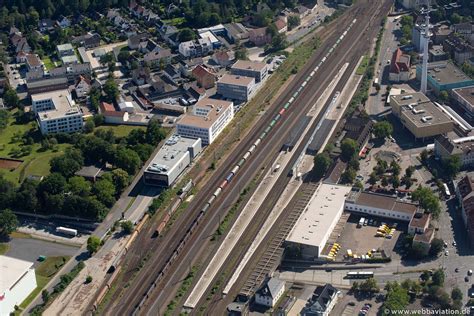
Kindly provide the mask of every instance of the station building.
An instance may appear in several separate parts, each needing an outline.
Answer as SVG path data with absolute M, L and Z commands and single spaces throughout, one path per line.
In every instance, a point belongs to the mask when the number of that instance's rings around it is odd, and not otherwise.
M 180 120 L 177 125 L 177 133 L 182 136 L 192 138 L 201 138 L 203 145 L 208 145 L 212 143 L 234 117 L 233 102 L 217 99 L 205 98 L 198 101 L 193 107 L 192 112 L 186 113 Z
M 37 287 L 35 272 L 33 266 L 33 262 L 30 262 L 22 260 L 1 255 L 0 260 L 0 315 L 8 315 L 15 310 L 15 305 L 19 306 L 31 293 Z
M 414 93 L 395 95 L 391 96 L 390 103 L 392 109 L 392 113 L 399 119 L 403 126 L 409 130 L 413 134 L 415 138 L 420 139 L 430 138 L 438 135 L 447 133 L 453 130 L 453 121 L 444 113 L 421 92 L 414 92 Z
M 340 185 L 336 185 L 323 183 L 317 189 L 306 208 L 302 213 L 286 239 L 285 243 L 287 247 L 299 249 L 304 260 L 313 260 L 319 257 L 331 233 L 338 222 L 344 210 L 344 201 L 346 197 L 351 191 L 351 187 Z
M 158 152 L 144 171 L 143 179 L 145 184 L 164 187 L 170 187 L 175 183 L 177 179 L 193 160 L 202 150 L 200 138 L 194 139 L 183 137 L 178 135 L 174 135 L 169 138 Z

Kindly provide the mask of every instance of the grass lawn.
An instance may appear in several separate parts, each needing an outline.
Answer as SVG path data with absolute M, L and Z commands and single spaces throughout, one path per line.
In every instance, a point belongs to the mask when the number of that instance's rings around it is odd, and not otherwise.
M 9 249 L 10 247 L 8 243 L 0 243 L 0 255 L 2 255 L 6 253 Z
M 40 131 L 39 133 L 36 122 L 30 122 L 26 124 L 16 124 L 15 120 L 13 117 L 14 110 L 11 116 L 9 124 L 0 134 L 0 158 L 17 158 L 24 161 L 19 167 L 12 171 L 4 169 L 0 169 L 0 173 L 2 173 L 6 179 L 18 184 L 28 175 L 35 175 L 44 176 L 49 174 L 49 162 L 54 157 L 62 154 L 66 148 L 70 146 L 69 144 L 58 144 L 54 150 L 41 151 L 41 145 L 38 140 L 41 139 Z M 37 140 L 32 146 L 32 150 L 29 155 L 21 157 L 13 157 L 13 151 L 21 147 L 21 136 L 30 131 L 33 139 Z
M 33 292 L 21 303 L 20 308 L 23 309 L 27 307 L 38 294 L 39 294 L 49 281 L 70 258 L 69 256 L 58 256 L 56 257 L 49 257 L 36 268 L 36 276 L 37 286 Z
M 105 130 L 112 129 L 116 137 L 125 137 L 134 129 L 139 129 L 146 130 L 146 126 L 141 126 L 121 125 L 103 125 L 96 128 L 94 129 L 101 129 Z
M 53 62 L 52 61 L 49 56 L 44 56 L 42 60 L 47 70 L 50 70 L 55 68 L 55 66 Z
M 369 56 L 365 55 L 364 55 L 362 60 L 359 66 L 356 71 L 356 74 L 359 75 L 364 75 L 369 64 Z
M 175 26 L 179 27 L 181 25 L 185 22 L 185 18 L 183 17 L 178 17 L 171 19 L 163 20 L 163 22 L 169 25 Z

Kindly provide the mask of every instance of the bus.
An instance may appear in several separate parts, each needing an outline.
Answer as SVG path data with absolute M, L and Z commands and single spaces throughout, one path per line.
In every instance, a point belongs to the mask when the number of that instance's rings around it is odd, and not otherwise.
M 448 199 L 451 195 L 450 191 L 446 183 L 443 183 L 443 187 L 446 199 L 447 197 Z
M 346 274 L 346 278 L 349 279 L 365 279 L 372 278 L 374 277 L 374 273 L 370 271 L 362 271 L 358 272 L 349 272 Z

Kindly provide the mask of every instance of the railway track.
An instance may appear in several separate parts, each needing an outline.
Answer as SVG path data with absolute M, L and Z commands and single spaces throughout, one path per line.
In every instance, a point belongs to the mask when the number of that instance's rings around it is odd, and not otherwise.
M 160 253 L 151 257 L 144 268 L 139 272 L 136 278 L 132 279 L 124 295 L 120 298 L 121 292 L 115 295 L 106 309 L 106 314 L 130 314 L 134 312 L 136 307 L 143 298 L 144 291 L 153 283 L 161 272 L 176 248 L 180 241 L 179 237 L 191 226 L 203 205 L 207 202 L 215 187 L 224 179 L 231 167 L 237 163 L 241 155 L 236 155 L 224 163 L 196 197 L 191 204 L 187 216 L 180 217 L 164 236 L 156 240 L 151 240 L 150 228 L 147 234 L 142 234 L 138 237 L 133 255 L 135 259 L 129 262 L 137 264 L 148 253 L 146 247 L 153 253 Z M 245 152 L 255 140 L 254 136 L 260 134 L 278 111 L 279 107 L 274 106 L 261 120 L 264 124 L 257 126 L 253 130 L 236 149 L 237 153 Z M 287 92 L 281 96 L 276 104 L 281 105 L 290 97 L 291 93 L 309 73 L 312 68 L 308 67 L 294 80 Z M 355 7 L 338 20 L 338 24 L 332 24 L 327 27 L 326 37 L 330 37 L 336 32 L 341 23 L 349 23 L 352 17 L 349 13 L 360 12 L 360 8 Z M 203 219 L 208 223 L 198 230 L 211 231 L 217 224 L 216 217 L 220 215 L 215 211 L 207 213 Z M 161 293 L 160 289 L 164 288 L 166 277 L 157 285 L 155 293 Z M 313 96 L 304 95 L 299 98 L 298 102 L 307 103 Z M 309 64 L 314 66 L 322 54 L 315 54 Z M 281 139 L 284 132 L 276 133 L 269 142 Z M 287 112 L 287 119 L 297 117 L 294 109 Z M 232 203 L 224 195 L 218 200 L 229 202 L 221 204 L 225 207 Z M 133 275 L 135 267 L 129 264 L 127 268 L 129 275 Z M 188 241 L 188 246 L 200 240 L 194 237 Z M 176 267 L 166 273 L 175 275 Z M 287 123 L 285 128 L 290 128 L 295 124 Z M 265 158 L 260 154 L 261 161 L 269 161 Z M 255 171 L 250 172 L 247 170 L 244 175 L 249 175 Z M 278 145 L 266 146 L 266 148 L 272 147 L 276 148 Z M 148 299 L 153 300 L 153 293 Z M 247 180 L 252 178 L 247 176 Z

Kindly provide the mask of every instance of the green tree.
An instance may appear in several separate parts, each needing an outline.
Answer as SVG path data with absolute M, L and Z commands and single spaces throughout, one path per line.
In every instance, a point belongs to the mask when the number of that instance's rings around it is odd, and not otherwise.
M 99 248 L 101 244 L 101 241 L 99 237 L 92 235 L 88 238 L 87 243 L 87 250 L 92 254 L 98 251 Z
M 301 23 L 300 17 L 296 15 L 291 15 L 287 17 L 288 25 L 288 29 L 291 30 L 296 27 L 298 27 Z
M 240 60 L 248 60 L 248 56 L 247 49 L 243 47 L 238 49 L 235 52 L 235 59 Z
M 428 161 L 429 155 L 429 154 L 427 150 L 425 148 L 420 154 L 420 159 L 422 163 L 426 163 L 427 159 Z
M 344 161 L 349 161 L 351 160 L 353 156 L 357 154 L 358 146 L 354 139 L 348 138 L 347 138 L 342 141 L 341 146 L 341 156 Z
M 42 299 L 44 303 L 47 303 L 49 301 L 50 295 L 48 291 L 49 290 L 43 289 L 41 295 L 42 293 Z
M 379 292 L 379 288 L 375 279 L 373 278 L 369 278 L 360 284 L 359 289 L 362 292 L 372 293 Z
M 430 276 L 430 272 L 426 270 L 424 271 L 423 271 L 420 277 L 421 280 L 425 282 L 429 280 L 431 275 Z
M 382 315 L 391 315 L 392 311 L 400 310 L 400 311 L 405 309 L 409 302 L 408 289 L 401 286 L 396 282 L 388 282 L 386 287 L 387 291 L 387 294 L 381 310 L 383 311 Z M 385 311 L 389 311 L 388 313 Z
M 179 32 L 178 37 L 179 41 L 182 42 L 190 41 L 195 39 L 196 35 L 194 31 L 192 29 L 188 28 L 184 28 Z
M 117 56 L 117 60 L 124 65 L 125 65 L 128 60 L 129 60 L 130 56 L 130 52 L 127 50 L 121 50 Z
M 356 175 L 357 175 L 355 170 L 349 167 L 342 173 L 341 178 L 341 183 L 346 184 L 351 184 L 354 182 Z
M 86 134 L 91 133 L 94 131 L 95 125 L 94 120 L 89 119 L 88 121 L 87 119 L 84 125 L 83 129 Z
M 432 256 L 436 256 L 440 254 L 443 249 L 444 245 L 444 244 L 443 240 L 438 238 L 434 238 L 431 243 L 430 246 L 429 254 Z
M 92 276 L 88 275 L 86 278 L 85 283 L 88 284 L 92 282 L 93 278 Z
M 0 235 L 6 236 L 10 234 L 16 230 L 19 224 L 18 220 L 15 214 L 9 209 L 5 209 L 0 211 Z
M 439 95 L 440 100 L 444 103 L 445 103 L 449 100 L 449 96 L 447 91 L 441 91 Z
M 116 100 L 119 95 L 119 90 L 117 84 L 113 78 L 108 78 L 103 87 L 103 90 L 106 95 L 106 98 L 108 102 L 112 103 Z
M 128 220 L 126 221 L 122 221 L 120 224 L 121 227 L 123 232 L 126 234 L 131 234 L 133 232 L 134 226 L 132 222 Z
M 410 249 L 409 254 L 410 256 L 414 258 L 419 259 L 426 257 L 428 254 L 428 249 L 427 249 L 420 244 L 418 243 L 413 243 Z
M 453 301 L 458 300 L 462 300 L 463 298 L 463 294 L 459 287 L 457 287 L 457 286 L 453 288 L 451 294 L 451 298 Z
M 111 207 L 115 202 L 115 190 L 116 190 L 114 185 L 110 180 L 106 178 L 103 178 L 94 183 L 92 190 L 93 194 L 97 197 L 97 199 L 105 205 L 109 207 Z
M 68 184 L 69 190 L 74 194 L 83 197 L 89 196 L 91 192 L 91 183 L 84 178 L 80 176 L 75 176 L 70 178 L 69 177 Z
M 4 103 L 6 107 L 18 107 L 20 103 L 19 97 L 18 96 L 15 90 L 11 89 L 12 88 L 7 88 L 3 95 Z
M 425 211 L 429 212 L 436 218 L 438 217 L 441 211 L 439 200 L 439 198 L 432 192 L 430 188 L 424 187 L 419 186 L 412 194 L 412 198 L 414 201 L 418 201 L 420 205 Z
M 387 121 L 381 121 L 374 124 L 373 131 L 375 137 L 380 139 L 385 138 L 393 134 L 393 126 Z
M 441 267 L 440 269 L 437 269 L 433 274 L 432 278 L 433 284 L 441 287 L 444 285 L 445 275 L 444 271 Z
M 314 159 L 314 163 L 315 177 L 320 178 L 325 174 L 329 167 L 332 161 L 328 153 L 327 152 L 324 152 L 317 154 Z
M 158 145 L 158 143 L 166 137 L 166 133 L 160 126 L 159 122 L 156 120 L 151 120 L 148 125 L 145 134 L 145 139 L 148 144 L 153 145 Z
M 398 176 L 392 176 L 391 179 L 391 183 L 393 188 L 396 189 L 400 186 L 400 180 Z
M 401 168 L 399 164 L 394 160 L 390 163 L 390 168 L 393 175 L 396 176 L 400 175 Z
M 445 172 L 449 179 L 454 179 L 459 172 L 462 166 L 462 162 L 460 157 L 458 156 L 460 155 L 452 155 L 442 160 L 444 161 L 442 161 L 443 168 Z
M 130 179 L 129 174 L 124 170 L 119 168 L 112 170 L 112 176 L 116 189 L 117 192 L 123 192 L 124 189 L 129 185 Z
M 50 171 L 59 173 L 66 178 L 68 178 L 72 176 L 83 167 L 83 160 L 82 155 L 79 150 L 75 149 L 70 149 L 71 154 L 65 153 L 64 155 L 52 158 L 50 162 L 50 167 L 51 165 Z
M 369 184 L 374 185 L 377 183 L 378 179 L 377 173 L 373 172 L 369 175 L 369 181 L 368 179 Z
M 9 117 L 9 112 L 5 110 L 0 110 L 0 132 L 8 126 Z
M 133 175 L 137 172 L 140 167 L 142 162 L 141 162 L 140 158 L 136 152 L 131 149 L 123 147 L 119 147 L 116 152 L 115 159 L 115 165 L 119 168 L 125 170 L 128 174 Z

